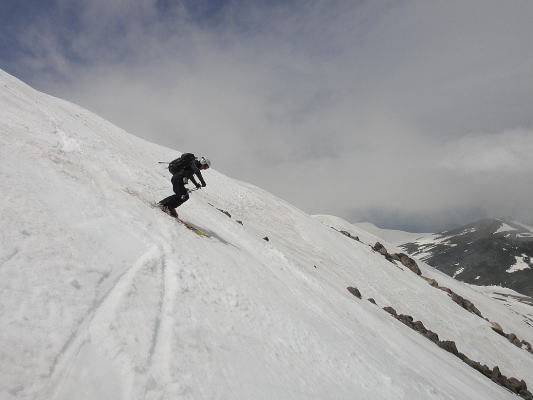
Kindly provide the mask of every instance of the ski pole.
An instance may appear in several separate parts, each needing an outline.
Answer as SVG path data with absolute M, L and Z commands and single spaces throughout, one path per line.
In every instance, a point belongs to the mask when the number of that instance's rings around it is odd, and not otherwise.
M 169 164 L 169 162 L 163 162 L 159 161 L 158 164 Z

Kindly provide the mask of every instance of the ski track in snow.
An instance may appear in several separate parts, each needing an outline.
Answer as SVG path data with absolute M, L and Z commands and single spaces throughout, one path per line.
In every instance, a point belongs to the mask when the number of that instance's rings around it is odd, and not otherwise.
M 87 313 L 77 325 L 52 363 L 48 376 L 51 380 L 47 391 L 52 399 L 60 384 L 70 372 L 70 368 L 74 365 L 82 347 L 90 340 L 90 333 L 94 325 L 98 325 L 102 328 L 107 329 L 110 322 L 114 320 L 119 303 L 127 294 L 139 272 L 145 268 L 150 268 L 158 272 L 160 289 L 155 322 L 152 330 L 151 339 L 143 371 L 152 371 L 154 364 L 154 359 L 165 360 L 170 352 L 172 315 L 174 311 L 174 299 L 176 299 L 177 287 L 175 276 L 167 264 L 167 254 L 175 255 L 172 248 L 165 239 L 154 235 L 141 224 L 137 224 L 137 228 L 144 232 L 146 241 L 149 247 L 130 267 L 124 270 L 114 278 L 107 278 L 113 281 L 106 293 L 96 300 Z M 149 373 L 142 385 L 138 382 L 143 380 L 136 374 L 136 386 L 144 387 L 144 394 L 140 397 L 131 392 L 132 398 L 148 398 L 151 385 L 147 381 L 151 378 Z M 161 378 L 167 376 L 167 368 L 160 368 L 154 372 Z M 178 240 L 178 236 L 174 230 L 169 229 L 170 240 Z M 174 228 L 173 224 L 170 224 L 170 228 Z M 164 365 L 169 363 L 164 361 Z
M 116 277 L 108 291 L 100 298 L 95 302 L 75 328 L 74 331 L 65 343 L 58 355 L 55 358 L 50 368 L 49 377 L 51 377 L 52 381 L 57 380 L 57 370 L 65 369 L 70 361 L 79 353 L 79 349 L 87 339 L 87 332 L 90 331 L 90 326 L 93 322 L 101 313 L 106 314 L 107 309 L 113 309 L 131 281 L 139 270 L 143 267 L 152 263 L 154 259 L 154 252 L 157 248 L 152 247 L 138 259 L 136 263 Z

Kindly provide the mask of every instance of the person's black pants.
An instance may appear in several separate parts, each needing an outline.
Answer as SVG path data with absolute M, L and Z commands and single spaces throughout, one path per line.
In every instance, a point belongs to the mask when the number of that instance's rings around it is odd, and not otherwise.
M 175 174 L 172 178 L 173 189 L 175 194 L 167 197 L 158 203 L 162 205 L 171 208 L 176 208 L 178 207 L 189 199 L 189 195 L 185 186 L 186 180 L 187 178 L 180 174 Z

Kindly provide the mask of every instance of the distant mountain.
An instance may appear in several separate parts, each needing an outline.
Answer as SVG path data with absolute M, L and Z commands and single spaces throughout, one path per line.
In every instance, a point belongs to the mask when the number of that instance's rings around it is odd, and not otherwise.
M 405 243 L 398 246 L 408 253 L 424 261 L 445 273 L 457 279 L 467 283 L 486 286 L 495 285 L 509 288 L 529 296 L 533 296 L 533 228 L 506 218 L 504 219 L 483 219 L 458 228 L 440 233 L 425 235 L 413 241 Z

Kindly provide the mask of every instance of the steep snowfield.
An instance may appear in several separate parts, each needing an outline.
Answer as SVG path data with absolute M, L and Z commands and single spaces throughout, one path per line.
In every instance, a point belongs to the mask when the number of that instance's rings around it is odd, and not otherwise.
M 212 238 L 202 238 L 148 204 L 170 194 L 169 175 L 156 161 L 173 159 L 178 153 L 134 137 L 80 107 L 37 92 L 0 71 L 0 235 L 0 398 L 5 399 L 426 399 L 511 399 L 518 398 L 381 310 L 383 306 L 394 306 L 398 312 L 414 315 L 443 339 L 455 340 L 460 351 L 492 367 L 498 364 L 503 374 L 520 378 L 533 386 L 533 356 L 493 332 L 488 322 L 462 309 L 445 294 L 405 268 L 397 268 L 365 244 L 354 241 L 259 188 L 229 178 L 211 169 L 205 173 L 207 188 L 191 194 L 191 200 L 179 209 L 181 217 L 211 234 Z M 423 264 L 423 273 L 472 300 L 485 316 L 532 343 L 533 331 L 518 313 Z M 364 296 L 360 301 L 345 289 L 356 285 Z M 379 307 L 365 300 L 373 296 Z M 230 211 L 230 218 L 215 208 Z

